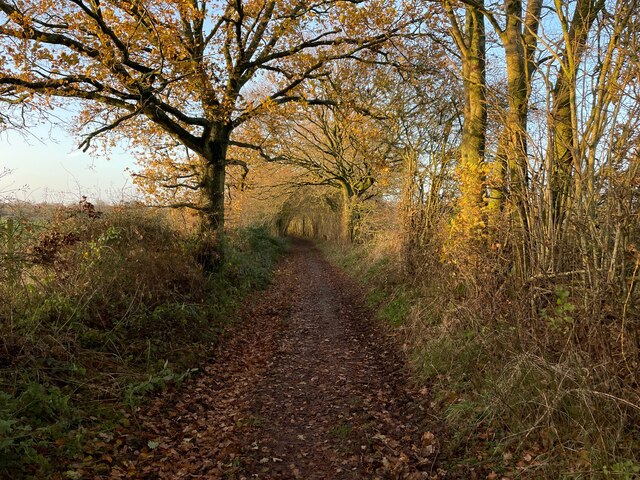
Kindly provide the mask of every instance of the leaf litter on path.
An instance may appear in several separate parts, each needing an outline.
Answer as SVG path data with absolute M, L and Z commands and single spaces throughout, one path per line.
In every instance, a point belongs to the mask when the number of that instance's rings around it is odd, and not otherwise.
M 371 318 L 352 282 L 324 259 L 319 251 L 308 242 L 296 241 L 290 254 L 280 263 L 271 286 L 253 297 L 246 307 L 236 330 L 220 347 L 215 359 L 205 366 L 202 374 L 179 388 L 166 391 L 138 410 L 129 427 L 120 427 L 112 442 L 102 444 L 108 458 L 99 469 L 86 463 L 67 473 L 85 478 L 134 478 L 157 479 L 195 478 L 262 479 L 445 479 L 446 473 L 434 467 L 440 443 L 429 428 L 423 404 L 427 398 L 412 388 L 402 357 L 393 343 Z

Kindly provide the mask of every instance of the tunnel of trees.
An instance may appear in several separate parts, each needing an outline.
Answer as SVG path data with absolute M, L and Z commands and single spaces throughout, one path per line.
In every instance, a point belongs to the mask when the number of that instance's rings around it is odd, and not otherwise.
M 64 109 L 80 147 L 99 158 L 115 145 L 126 145 L 138 163 L 133 178 L 149 205 L 194 211 L 200 263 L 208 273 L 222 269 L 225 231 L 259 223 L 278 235 L 298 236 L 377 253 L 363 263 L 389 254 L 398 273 L 438 308 L 439 327 L 421 325 L 415 338 L 475 338 L 488 332 L 517 331 L 518 361 L 530 361 L 553 382 L 558 382 L 554 365 L 576 362 L 593 382 L 592 398 L 613 400 L 626 424 L 637 424 L 639 407 L 640 325 L 638 278 L 640 271 L 640 5 L 638 0 L 442 0 L 431 1 L 331 0 L 0 0 L 0 129 L 25 130 Z M 551 413 L 530 428 L 536 434 L 551 424 Z M 572 392 L 586 392 L 575 382 Z

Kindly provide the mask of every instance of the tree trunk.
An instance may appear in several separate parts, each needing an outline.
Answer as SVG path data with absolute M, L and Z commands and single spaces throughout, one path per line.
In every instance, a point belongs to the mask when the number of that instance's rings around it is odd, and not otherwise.
M 589 33 L 597 15 L 604 5 L 604 0 L 578 0 L 571 23 L 568 23 L 562 12 L 560 0 L 556 0 L 556 6 L 563 28 L 565 47 L 562 56 L 562 65 L 552 93 L 553 106 L 551 114 L 551 139 L 549 152 L 551 169 L 549 173 L 550 179 L 550 203 L 552 228 L 555 232 L 562 223 L 571 198 L 570 193 L 574 168 L 579 171 L 581 160 L 578 156 L 577 134 L 575 126 L 577 121 L 575 99 L 577 69 L 585 49 Z
M 572 141 L 573 137 L 569 90 L 564 81 L 559 81 L 553 92 L 552 131 L 550 173 L 550 184 L 552 221 L 554 230 L 562 223 L 568 200 L 573 166 Z
M 511 193 L 521 217 L 521 222 L 525 232 L 528 231 L 528 216 L 526 210 L 526 205 L 528 186 L 527 133 L 528 105 L 531 88 L 530 83 L 534 68 L 533 55 L 537 41 L 537 30 L 542 4 L 541 0 L 530 0 L 527 10 L 526 23 L 526 32 L 522 32 L 522 0 L 507 0 L 506 4 L 507 20 L 504 36 L 505 52 L 507 71 L 509 109 L 506 128 L 508 141 L 506 150 L 507 164 L 511 178 Z
M 467 45 L 463 54 L 463 77 L 465 101 L 464 110 L 464 122 L 460 149 L 461 155 L 461 188 L 460 209 L 458 220 L 459 225 L 466 237 L 476 238 L 481 236 L 486 227 L 485 210 L 485 181 L 486 175 L 484 161 L 487 117 L 486 100 L 485 39 L 484 15 L 477 9 L 473 7 L 467 7 L 466 16 L 465 35 L 467 39 Z
M 202 198 L 201 243 L 198 258 L 206 272 L 218 271 L 224 260 L 224 239 L 225 205 L 224 197 L 226 173 L 226 158 L 230 134 L 230 129 L 225 126 L 221 126 L 212 130 L 209 140 L 205 145 L 202 185 Z
M 399 206 L 401 235 L 402 244 L 401 249 L 402 264 L 406 273 L 411 273 L 414 271 L 413 264 L 416 248 L 419 242 L 419 238 L 422 232 L 417 229 L 418 212 L 416 203 L 416 198 L 418 186 L 416 180 L 418 164 L 418 156 L 416 151 L 411 148 L 407 148 L 403 156 L 404 164 L 404 186 L 402 192 L 401 201 Z
M 343 194 L 342 217 L 342 238 L 343 242 L 350 244 L 354 242 L 355 232 L 354 210 L 355 204 L 355 197 L 352 190 L 349 186 L 343 186 L 342 190 Z
M 523 216 L 523 223 L 527 222 L 523 207 L 528 185 L 527 135 L 528 104 L 531 91 L 531 80 L 536 67 L 534 57 L 536 47 L 542 0 L 530 0 L 527 5 L 523 31 L 522 11 L 523 7 L 522 0 L 505 0 L 506 24 L 505 29 L 500 35 L 505 51 L 508 92 L 508 112 L 498 148 L 495 175 L 499 181 L 491 200 L 495 208 L 501 208 L 507 189 L 506 175 L 510 176 L 510 191 L 515 198 L 514 202 Z
M 500 139 L 494 170 L 498 188 L 492 189 L 490 205 L 492 211 L 502 210 L 504 199 L 508 196 L 518 214 L 523 237 L 522 242 L 523 252 L 522 267 L 526 274 L 530 260 L 529 206 L 528 202 L 529 180 L 527 147 L 528 107 L 531 90 L 531 81 L 535 68 L 534 55 L 537 43 L 537 34 L 542 4 L 542 0 L 528 0 L 523 30 L 523 0 L 505 0 L 506 24 L 504 30 L 500 35 L 505 50 L 508 108 L 505 125 Z

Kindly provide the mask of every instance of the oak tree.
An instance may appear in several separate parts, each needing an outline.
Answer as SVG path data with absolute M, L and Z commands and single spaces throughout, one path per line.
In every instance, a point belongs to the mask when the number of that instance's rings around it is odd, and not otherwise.
M 58 100 L 68 106 L 72 100 L 79 108 L 77 123 L 83 137 L 81 148 L 90 148 L 91 142 L 109 133 L 126 135 L 137 149 L 149 146 L 148 155 L 178 146 L 192 154 L 193 169 L 175 174 L 175 185 L 189 185 L 200 197 L 184 204 L 202 212 L 202 231 L 209 254 L 203 256 L 204 267 L 213 268 L 216 257 L 215 249 L 224 232 L 224 193 L 229 146 L 234 144 L 233 131 L 261 112 L 292 102 L 326 104 L 325 99 L 306 96 L 305 84 L 325 75 L 324 66 L 337 59 L 351 57 L 366 50 L 375 50 L 416 19 L 412 12 L 398 13 L 392 3 L 375 0 L 122 0 L 0 0 L 0 96 L 5 99 L 54 106 Z

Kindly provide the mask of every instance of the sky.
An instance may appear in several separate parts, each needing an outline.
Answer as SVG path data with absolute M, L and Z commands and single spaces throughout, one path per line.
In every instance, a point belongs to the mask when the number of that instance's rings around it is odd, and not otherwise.
M 0 178 L 0 198 L 7 196 L 36 203 L 41 202 L 56 202 L 75 203 L 85 194 L 91 202 L 100 201 L 114 203 L 131 198 L 136 194 L 130 174 L 125 169 L 135 167 L 134 158 L 122 149 L 112 152 L 109 159 L 95 158 L 77 149 L 77 140 L 61 127 L 42 124 L 29 130 L 27 137 L 14 132 L 0 132 L 0 173 L 5 169 L 10 170 L 9 174 Z

